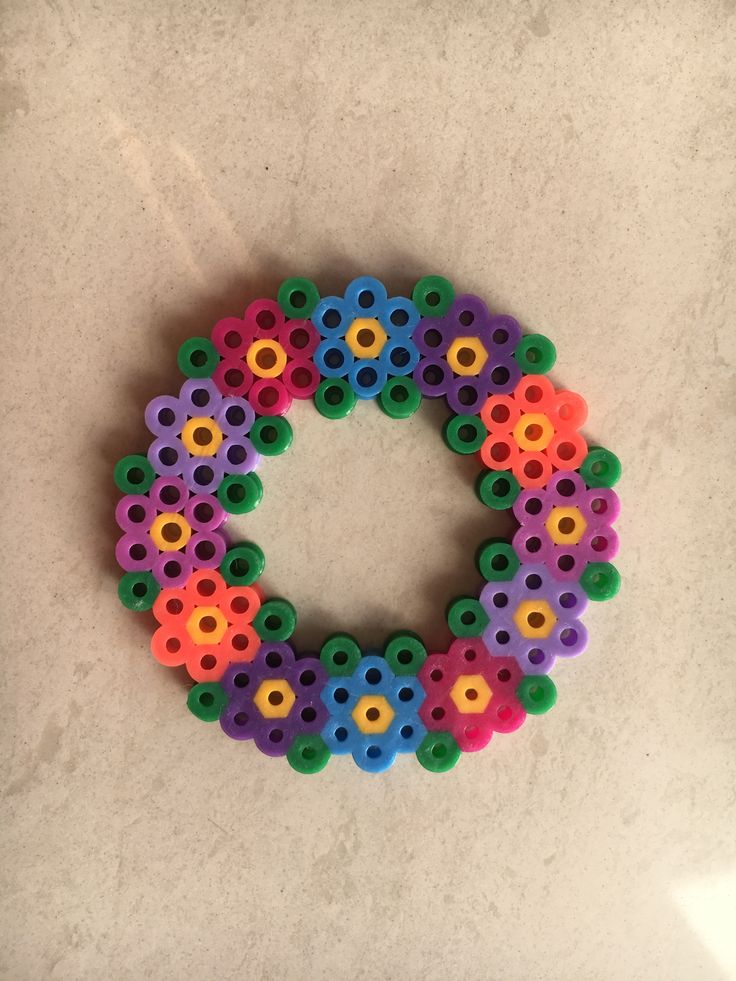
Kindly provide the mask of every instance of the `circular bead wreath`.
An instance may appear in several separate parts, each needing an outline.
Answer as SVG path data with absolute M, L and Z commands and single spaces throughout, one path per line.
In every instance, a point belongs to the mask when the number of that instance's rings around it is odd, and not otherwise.
M 491 314 L 480 297 L 457 294 L 445 278 L 430 275 L 417 282 L 411 297 L 390 297 L 379 280 L 363 276 L 350 283 L 343 296 L 323 297 L 308 279 L 292 278 L 281 284 L 277 300 L 259 299 L 249 305 L 243 317 L 219 320 L 209 338 L 194 338 L 182 344 L 177 361 L 186 378 L 177 396 L 159 396 L 148 404 L 144 418 L 153 438 L 146 455 L 127 456 L 115 466 L 115 482 L 123 495 L 115 512 L 122 533 L 115 552 L 123 571 L 118 596 L 129 610 L 153 612 L 152 655 L 166 667 L 184 666 L 195 683 L 186 702 L 197 719 L 217 722 L 232 739 L 251 740 L 267 756 L 285 756 L 295 770 L 309 774 L 323 769 L 332 754 L 350 754 L 362 770 L 385 771 L 400 753 L 413 753 L 424 768 L 438 773 L 453 768 L 462 753 L 485 748 L 493 734 L 515 731 L 529 714 L 543 714 L 556 703 L 556 688 L 549 674 L 557 658 L 581 654 L 588 638 L 581 619 L 588 601 L 610 599 L 619 589 L 619 574 L 610 562 L 619 548 L 613 525 L 620 508 L 613 487 L 622 469 L 613 452 L 588 445 L 580 430 L 588 413 L 581 395 L 556 388 L 546 375 L 555 363 L 555 347 L 544 335 L 523 333 L 512 316 Z M 252 511 L 262 499 L 262 485 L 255 472 L 262 458 L 286 451 L 293 433 L 285 417 L 294 399 L 312 398 L 322 416 L 335 420 L 349 415 L 359 399 L 376 399 L 390 418 L 408 418 L 426 398 L 445 397 L 452 414 L 444 426 L 444 441 L 455 453 L 478 456 L 481 466 L 475 492 L 488 509 L 512 511 L 517 528 L 511 541 L 492 539 L 481 544 L 475 559 L 484 583 L 476 596 L 457 597 L 446 609 L 453 640 L 446 652 L 430 652 L 414 632 L 395 633 L 381 650 L 363 650 L 348 633 L 328 636 L 318 655 L 297 653 L 289 642 L 296 625 L 296 610 L 285 598 L 267 598 L 258 583 L 265 563 L 258 544 L 229 542 L 223 530 L 228 515 Z

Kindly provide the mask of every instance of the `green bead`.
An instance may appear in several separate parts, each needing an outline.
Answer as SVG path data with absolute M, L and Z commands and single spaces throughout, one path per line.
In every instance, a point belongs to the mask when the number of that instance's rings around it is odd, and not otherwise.
M 394 674 L 398 676 L 416 675 L 426 659 L 427 655 L 426 647 L 419 636 L 410 632 L 397 632 L 390 637 L 386 645 L 384 653 L 385 659 Z
M 324 643 L 320 652 L 320 659 L 329 675 L 334 677 L 351 676 L 361 659 L 361 649 L 355 638 L 348 634 L 341 633 L 332 635 Z
M 118 585 L 118 593 L 121 603 L 128 609 L 139 612 L 151 609 L 160 591 L 160 586 L 150 572 L 127 572 L 122 576 Z
M 313 774 L 323 770 L 330 758 L 330 752 L 323 740 L 317 733 L 310 735 L 300 735 L 295 738 L 287 754 L 287 761 L 295 771 L 304 774 Z
M 479 474 L 476 483 L 476 493 L 481 502 L 488 507 L 495 510 L 504 510 L 512 507 L 521 490 L 519 482 L 511 472 L 485 471 Z
M 557 699 L 557 689 L 551 678 L 545 675 L 530 675 L 523 678 L 517 689 L 517 696 L 527 713 L 535 715 L 543 714 L 550 710 L 555 704 Z
M 394 377 L 389 380 L 379 395 L 379 404 L 382 410 L 390 417 L 396 419 L 404 419 L 410 417 L 420 407 L 422 400 L 422 395 L 417 385 L 411 378 L 401 377 Z
M 617 456 L 607 449 L 599 447 L 592 447 L 580 466 L 579 471 L 589 488 L 609 488 L 614 486 L 620 478 L 622 469 L 620 461 Z
M 619 591 L 621 583 L 620 572 L 610 563 L 606 562 L 588 563 L 580 578 L 580 584 L 590 600 L 597 601 L 603 601 L 613 598 Z
M 263 603 L 253 621 L 254 628 L 262 640 L 274 642 L 286 641 L 294 632 L 297 618 L 294 606 L 287 600 L 275 598 Z
M 416 756 L 420 764 L 427 770 L 434 773 L 446 772 L 454 767 L 457 763 L 461 754 L 460 748 L 450 733 L 442 732 L 428 732 L 416 752 Z
M 440 276 L 424 276 L 417 282 L 412 293 L 412 300 L 423 317 L 440 317 L 445 315 L 454 298 L 454 288 L 448 280 Z
M 118 461 L 114 468 L 114 480 L 118 488 L 125 494 L 144 494 L 150 489 L 155 479 L 155 473 L 147 458 L 143 455 L 133 454 L 125 457 Z
M 293 436 L 293 431 L 288 421 L 280 416 L 259 417 L 254 423 L 249 434 L 250 439 L 257 452 L 265 456 L 273 456 L 281 454 L 288 449 L 292 442 Z
M 220 484 L 217 491 L 217 498 L 224 509 L 231 514 L 242 514 L 252 511 L 261 501 L 263 494 L 263 485 L 256 472 L 243 475 L 237 474 L 226 476 Z
M 447 446 L 456 453 L 467 455 L 477 452 L 481 447 L 488 434 L 485 426 L 478 416 L 464 415 L 457 415 L 450 418 L 444 425 L 443 434 Z
M 520 561 L 513 548 L 509 543 L 497 539 L 493 539 L 481 544 L 476 555 L 476 564 L 480 573 L 487 582 L 512 580 L 520 565 Z
M 528 374 L 545 374 L 551 370 L 556 360 L 556 349 L 551 340 L 540 334 L 530 334 L 524 336 L 517 347 L 514 355 L 523 373 Z
M 184 342 L 180 347 L 177 358 L 179 367 L 183 374 L 190 378 L 205 378 L 211 376 L 220 361 L 220 354 L 209 339 L 195 337 Z
M 451 631 L 455 637 L 477 637 L 481 635 L 489 623 L 489 617 L 479 600 L 469 597 L 460 597 L 448 605 L 447 612 L 447 620 Z
M 244 543 L 233 547 L 228 550 L 220 566 L 220 571 L 227 584 L 234 586 L 250 586 L 262 575 L 265 565 L 265 556 L 260 547 L 253 543 Z
M 287 317 L 301 319 L 309 319 L 320 298 L 319 292 L 314 282 L 302 277 L 292 277 L 284 281 L 279 288 L 277 298 L 280 307 Z
M 216 682 L 206 682 L 197 684 L 190 689 L 187 699 L 187 705 L 190 711 L 201 721 L 209 722 L 218 721 L 222 710 L 227 704 L 227 696 L 220 684 Z
M 324 379 L 320 384 L 314 396 L 314 404 L 318 411 L 323 417 L 334 420 L 344 418 L 352 412 L 357 402 L 357 396 L 346 380 L 338 378 Z

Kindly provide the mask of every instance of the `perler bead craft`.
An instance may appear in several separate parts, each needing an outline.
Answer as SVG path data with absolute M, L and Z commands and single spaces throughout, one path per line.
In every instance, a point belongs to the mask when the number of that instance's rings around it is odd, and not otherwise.
M 193 717 L 219 725 L 232 740 L 251 741 L 266 756 L 283 756 L 301 774 L 321 771 L 333 755 L 350 755 L 361 769 L 373 773 L 388 770 L 399 754 L 412 754 L 428 772 L 451 770 L 463 753 L 476 752 L 556 704 L 557 689 L 549 674 L 558 659 L 580 655 L 588 642 L 582 617 L 589 602 L 615 597 L 621 580 L 611 561 L 617 553 L 619 459 L 607 449 L 589 446 L 581 431 L 588 413 L 581 395 L 556 387 L 547 376 L 557 358 L 553 344 L 539 333 L 524 334 L 514 317 L 489 311 L 480 297 L 458 294 L 444 277 L 424 276 L 409 297 L 392 296 L 380 281 L 364 275 L 350 283 L 342 296 L 321 296 L 315 284 L 301 277 L 284 281 L 276 298 L 252 301 L 241 318 L 228 317 L 215 324 L 210 338 L 193 338 L 179 348 L 178 365 L 187 377 L 177 395 L 154 398 L 144 412 L 152 438 L 146 453 L 122 458 L 113 472 L 119 490 L 117 559 L 124 572 L 117 589 L 122 603 L 131 610 L 154 614 L 151 651 L 161 665 L 184 668 L 194 683 L 186 700 Z M 286 452 L 294 436 L 286 416 L 293 400 L 311 398 L 322 416 L 334 421 L 350 415 L 360 400 L 376 399 L 385 414 L 400 421 L 416 412 L 424 398 L 445 398 L 451 413 L 442 432 L 449 449 L 480 461 L 475 491 L 486 507 L 511 513 L 516 527 L 510 541 L 493 539 L 480 543 L 475 560 L 482 581 L 475 595 L 457 597 L 447 607 L 447 623 L 455 639 L 446 651 L 429 652 L 422 638 L 408 631 L 388 637 L 382 650 L 365 649 L 349 634 L 331 634 L 317 653 L 297 652 L 291 643 L 298 613 L 287 599 L 265 596 L 259 583 L 266 557 L 254 542 L 231 542 L 226 533 L 227 516 L 254 510 L 264 491 L 255 470 L 265 458 Z

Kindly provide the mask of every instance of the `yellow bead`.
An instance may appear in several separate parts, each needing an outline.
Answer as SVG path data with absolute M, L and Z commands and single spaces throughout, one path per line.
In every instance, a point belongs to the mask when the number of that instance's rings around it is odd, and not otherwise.
M 254 703 L 264 718 L 287 718 L 294 704 L 296 696 L 288 681 L 284 679 L 264 680 L 260 685 L 253 699 Z
M 345 341 L 356 358 L 362 358 L 373 359 L 378 357 L 387 340 L 387 334 L 377 319 L 373 318 L 357 318 L 352 323 L 345 335 Z
M 287 356 L 280 342 L 269 339 L 257 339 L 252 342 L 246 354 L 246 360 L 249 367 L 255 376 L 263 378 L 274 378 L 281 375 L 287 363 Z
M 223 434 L 219 426 L 213 419 L 206 417 L 193 417 L 186 422 L 181 433 L 181 440 L 188 452 L 194 456 L 206 457 L 215 455 L 223 441 Z
M 197 645 L 218 644 L 227 630 L 227 621 L 221 611 L 215 606 L 202 606 L 196 608 L 186 621 L 186 628 L 192 641 Z
M 445 358 L 455 374 L 462 376 L 477 376 L 488 358 L 488 353 L 480 340 L 474 337 L 462 337 L 456 339 L 451 343 Z
M 587 527 L 587 521 L 577 507 L 554 507 L 544 524 L 554 544 L 575 545 L 580 542 Z
M 450 696 L 459 712 L 463 714 L 481 713 L 485 711 L 492 697 L 491 689 L 482 675 L 460 675 L 450 690 Z
M 512 617 L 521 635 L 526 638 L 545 638 L 549 636 L 557 620 L 548 602 L 544 600 L 534 601 L 521 601 Z
M 177 551 L 186 546 L 192 534 L 191 526 L 182 515 L 174 513 L 162 513 L 157 516 L 152 523 L 149 532 L 152 541 L 159 551 Z
M 366 695 L 359 699 L 352 713 L 353 718 L 357 727 L 362 733 L 371 734 L 377 734 L 385 732 L 391 723 L 395 714 L 385 697 Z
M 513 428 L 513 435 L 521 450 L 543 451 L 548 446 L 554 435 L 554 429 L 547 416 L 539 413 L 524 413 Z

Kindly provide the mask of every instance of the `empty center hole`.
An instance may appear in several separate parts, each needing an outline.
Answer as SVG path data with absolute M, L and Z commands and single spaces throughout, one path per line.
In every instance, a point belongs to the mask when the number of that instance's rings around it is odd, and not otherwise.
M 277 690 L 273 690 L 268 695 L 268 702 L 274 706 L 278 706 L 282 704 L 284 700 L 283 692 Z
M 545 622 L 545 616 L 540 612 L 536 611 L 528 614 L 527 621 L 531 628 L 538 629 L 544 626 Z
M 371 707 L 366 710 L 366 719 L 371 722 L 377 721 L 380 717 L 380 710 L 375 707 Z
M 450 599 L 459 595 L 477 595 L 478 575 L 474 559 L 478 544 L 495 536 L 510 541 L 518 525 L 511 511 L 486 509 L 473 490 L 479 467 L 477 459 L 453 453 L 442 444 L 441 428 L 449 413 L 443 400 L 425 400 L 415 414 L 399 423 L 361 401 L 349 417 L 333 422 L 316 413 L 309 401 L 295 401 L 288 415 L 296 436 L 280 467 L 260 468 L 264 489 L 263 501 L 253 512 L 228 517 L 228 532 L 233 541 L 258 541 L 269 559 L 261 584 L 267 594 L 287 596 L 300 612 L 293 638 L 298 650 L 318 650 L 329 633 L 353 633 L 361 645 L 381 647 L 392 631 L 415 631 L 435 650 L 446 649 L 452 639 L 443 613 Z
M 574 531 L 576 526 L 573 518 L 568 516 L 560 519 L 558 523 L 558 528 L 561 534 L 570 534 Z
M 476 354 L 474 350 L 468 347 L 461 347 L 457 354 L 457 359 L 460 364 L 465 367 L 469 367 L 474 364 L 476 358 Z
M 274 350 L 270 348 L 262 348 L 255 354 L 255 359 L 258 366 L 262 369 L 269 370 L 275 366 L 277 361 L 277 356 Z
M 368 328 L 361 328 L 357 333 L 357 341 L 360 346 L 367 348 L 374 344 L 375 338 L 374 332 Z
M 182 531 L 179 525 L 173 522 L 169 522 L 163 525 L 161 533 L 164 540 L 169 543 L 173 544 L 180 540 L 182 536 Z

